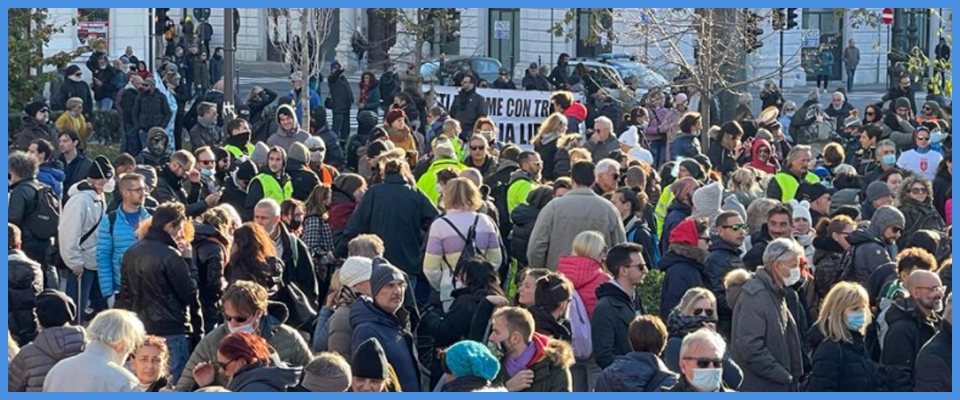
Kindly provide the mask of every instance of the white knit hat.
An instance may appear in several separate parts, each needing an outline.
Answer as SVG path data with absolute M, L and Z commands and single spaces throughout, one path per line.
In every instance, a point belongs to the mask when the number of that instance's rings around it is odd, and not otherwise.
M 341 284 L 347 287 L 352 287 L 358 284 L 371 279 L 372 264 L 372 260 L 368 258 L 355 256 L 347 258 L 339 271 Z
M 791 200 L 789 203 L 793 210 L 792 218 L 794 219 L 801 218 L 805 219 L 809 222 L 812 222 L 812 219 L 810 211 L 810 203 L 805 200 L 801 202 L 797 202 L 796 200 Z
M 716 217 L 720 214 L 723 189 L 719 182 L 713 182 L 698 189 L 693 193 L 692 198 L 693 208 L 692 217 L 699 219 L 702 218 L 707 218 L 711 227 L 714 224 Z
M 630 148 L 638 147 L 639 140 L 638 135 L 638 130 L 636 126 L 631 126 L 624 132 L 620 135 L 619 139 L 619 143 L 626 145 L 632 147 Z

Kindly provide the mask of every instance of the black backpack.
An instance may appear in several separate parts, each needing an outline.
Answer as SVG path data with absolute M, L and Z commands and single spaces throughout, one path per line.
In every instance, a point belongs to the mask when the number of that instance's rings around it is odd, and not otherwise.
M 512 222 L 510 218 L 510 214 L 508 208 L 508 191 L 510 186 L 508 182 L 496 182 L 490 190 L 490 195 L 494 200 L 494 205 L 497 209 L 499 213 L 499 224 L 501 235 L 504 239 L 508 238 L 512 230 Z
M 480 217 L 478 213 L 472 225 L 468 230 L 466 236 L 446 217 L 441 217 L 441 219 L 449 225 L 460 238 L 464 240 L 464 246 L 461 251 L 460 256 L 455 266 L 450 264 L 446 259 L 445 254 L 443 257 L 444 262 L 451 270 L 450 272 L 455 275 L 456 271 L 460 270 L 463 263 L 476 257 L 484 258 L 476 245 L 476 230 Z
M 60 200 L 49 186 L 33 183 L 27 184 L 36 191 L 33 210 L 24 218 L 23 224 L 23 228 L 28 231 L 32 237 L 46 241 L 57 236 L 59 228 L 60 218 L 62 209 Z

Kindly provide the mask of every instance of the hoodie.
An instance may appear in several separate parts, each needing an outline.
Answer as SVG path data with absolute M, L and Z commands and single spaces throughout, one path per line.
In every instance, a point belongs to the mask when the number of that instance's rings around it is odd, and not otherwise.
M 774 153 L 772 148 L 767 140 L 761 139 L 755 139 L 752 144 L 751 155 L 751 160 L 748 165 L 770 174 L 776 174 L 779 169 L 777 165 L 768 161 L 769 162 L 764 162 L 760 161 L 757 155 L 760 148 L 767 147 L 771 152 L 768 160 L 774 160 Z
M 296 142 L 304 143 L 310 136 L 307 132 L 301 129 L 299 123 L 299 118 L 290 105 L 281 105 L 278 109 L 276 118 L 278 125 L 278 130 L 267 139 L 267 144 L 269 147 L 278 146 L 283 148 L 288 154 L 293 143 Z M 294 120 L 290 131 L 284 129 L 280 123 L 280 116 L 285 114 L 289 116 Z
M 93 271 L 97 270 L 97 253 L 98 234 L 95 230 L 107 208 L 102 196 L 85 180 L 77 183 L 68 190 L 70 200 L 64 205 L 62 215 L 68 215 L 72 217 L 61 219 L 58 240 L 60 254 L 64 264 L 71 269 L 81 268 Z M 91 230 L 94 232 L 81 244 L 81 237 Z
M 688 289 L 695 287 L 708 287 L 704 269 L 704 261 L 707 255 L 706 251 L 697 247 L 682 243 L 678 243 L 677 234 L 671 234 L 669 250 L 663 257 L 658 266 L 664 273 L 663 283 L 661 289 L 661 302 L 660 307 L 661 313 L 667 314 L 676 307 Z M 680 227 L 672 232 L 681 231 Z M 692 239 L 696 241 L 697 237 Z
M 40 165 L 37 178 L 40 182 L 52 188 L 57 197 L 62 198 L 63 190 L 63 182 L 65 178 L 65 173 L 61 162 L 54 160 Z
M 922 347 L 938 332 L 940 324 L 940 318 L 937 313 L 932 313 L 929 317 L 924 315 L 918 307 L 914 299 L 901 297 L 895 299 L 888 310 L 882 317 L 888 326 L 886 334 L 882 336 L 883 344 L 883 350 L 880 362 L 883 367 L 883 375 L 889 391 L 912 391 L 914 379 L 914 365 Z
M 288 388 L 294 387 L 299 383 L 302 367 L 288 367 L 281 362 L 279 365 L 270 366 L 248 365 L 241 367 L 235 374 L 228 384 L 226 388 L 232 392 L 286 392 Z
M 586 108 L 581 102 L 573 102 L 563 113 L 567 118 L 567 132 L 580 133 L 580 124 L 585 121 L 588 113 Z

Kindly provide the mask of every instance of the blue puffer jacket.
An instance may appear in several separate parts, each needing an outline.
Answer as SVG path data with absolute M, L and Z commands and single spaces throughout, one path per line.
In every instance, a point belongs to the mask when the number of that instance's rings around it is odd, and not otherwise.
M 63 186 L 63 182 L 65 178 L 65 173 L 61 165 L 58 163 L 44 163 L 39 168 L 37 179 L 42 183 L 52 188 L 57 197 L 62 199 Z
M 371 298 L 362 296 L 353 303 L 350 310 L 350 324 L 353 330 L 351 354 L 356 353 L 357 348 L 367 339 L 372 337 L 376 338 L 381 344 L 387 359 L 396 372 L 401 387 L 404 392 L 420 392 L 420 370 L 414 345 L 414 339 L 410 329 L 407 309 L 402 308 L 394 315 L 389 314 L 376 306 Z
M 120 276 L 121 260 L 127 249 L 137 242 L 136 227 L 131 225 L 118 208 L 115 216 L 115 220 L 111 235 L 109 214 L 104 215 L 98 228 L 97 259 L 98 275 L 101 293 L 105 298 L 120 291 Z M 139 222 L 148 219 L 150 215 L 145 208 L 141 206 L 139 212 Z
M 669 151 L 671 160 L 677 161 L 679 157 L 691 158 L 702 153 L 700 142 L 696 134 L 682 134 L 670 143 L 670 147 Z

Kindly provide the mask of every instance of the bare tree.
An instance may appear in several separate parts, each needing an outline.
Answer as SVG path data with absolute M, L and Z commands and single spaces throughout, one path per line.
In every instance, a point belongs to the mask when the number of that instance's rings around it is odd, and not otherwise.
M 268 14 L 269 36 L 271 45 L 279 52 L 284 55 L 284 63 L 290 67 L 291 71 L 300 71 L 303 76 L 303 90 L 301 90 L 301 101 L 303 120 L 301 124 L 309 129 L 311 108 L 309 84 L 311 80 L 320 76 L 321 70 L 326 60 L 323 53 L 320 49 L 322 45 L 330 35 L 333 26 L 336 9 L 332 8 L 305 8 L 299 9 L 277 8 L 268 8 Z M 294 34 L 296 28 L 299 28 L 299 35 Z
M 754 51 L 754 43 L 761 43 L 766 36 L 754 34 L 760 23 L 770 15 L 770 9 L 759 11 L 729 8 L 640 8 L 620 9 L 599 8 L 590 10 L 596 15 L 590 19 L 589 36 L 580 40 L 621 44 L 640 62 L 664 73 L 684 77 L 678 84 L 693 84 L 699 88 L 702 96 L 699 111 L 706 122 L 712 119 L 732 120 L 741 93 L 754 83 L 778 77 L 783 69 L 790 70 L 797 67 L 783 67 L 783 65 L 795 65 L 800 52 L 784 56 L 785 60 L 778 60 L 777 67 L 757 73 L 748 79 L 748 52 Z M 575 40 L 576 34 L 572 29 L 578 10 L 570 9 L 563 20 L 550 28 L 552 33 L 567 40 Z M 711 116 L 711 104 L 719 98 L 721 116 Z M 750 63 L 756 65 L 765 56 L 754 54 Z M 704 134 L 704 144 L 710 139 Z

